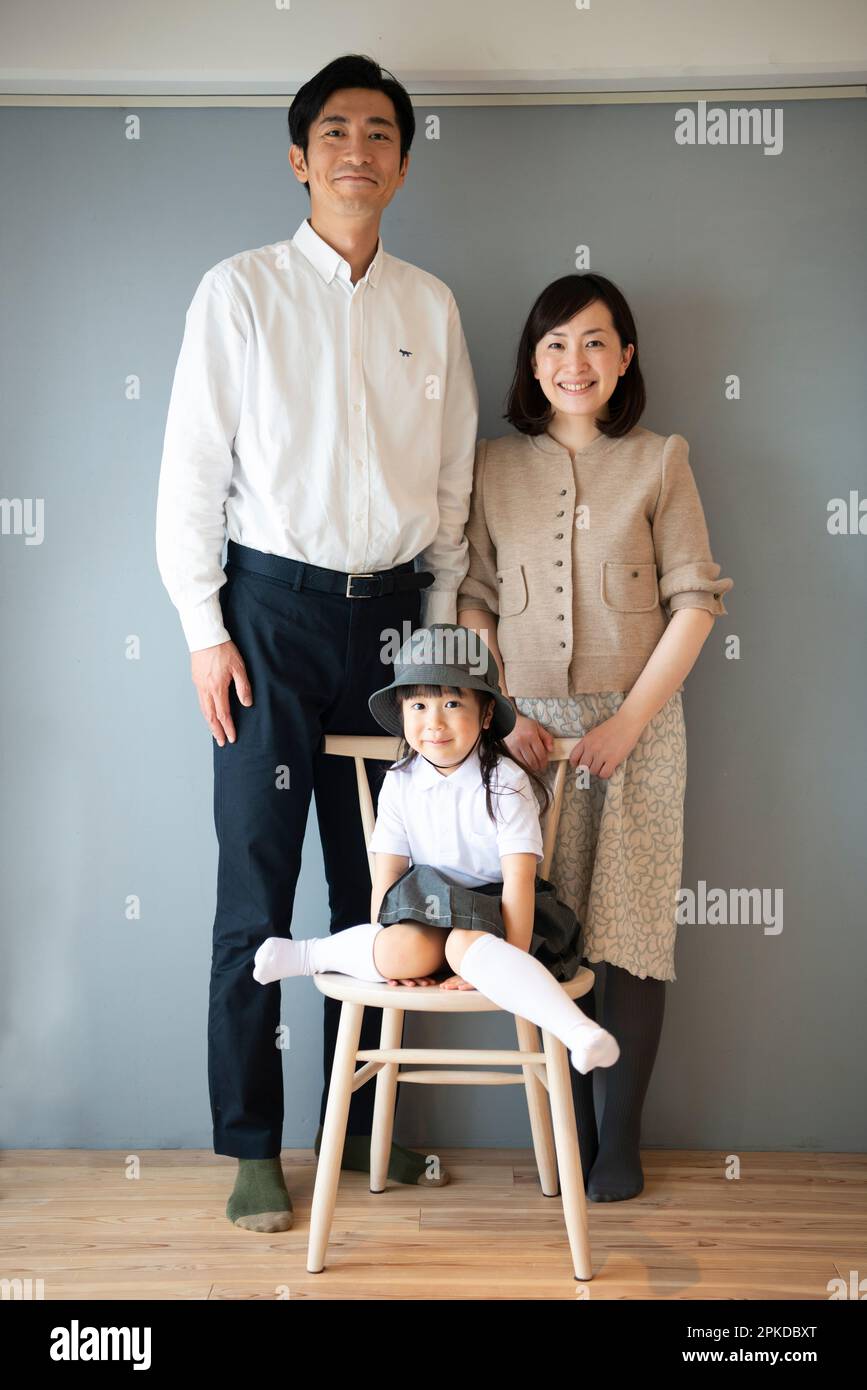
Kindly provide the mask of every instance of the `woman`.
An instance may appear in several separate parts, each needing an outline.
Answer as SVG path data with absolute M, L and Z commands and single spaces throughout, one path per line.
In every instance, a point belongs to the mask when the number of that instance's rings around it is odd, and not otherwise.
M 546 770 L 553 737 L 576 737 L 550 878 L 585 927 L 585 962 L 606 962 L 604 1026 L 620 1041 L 621 1057 L 607 1072 L 602 1132 L 597 1134 L 591 1075 L 572 1077 L 587 1196 L 598 1201 L 625 1200 L 643 1191 L 639 1146 L 641 1111 L 660 1039 L 666 980 L 674 980 L 675 898 L 680 884 L 686 761 L 682 682 L 692 668 L 734 582 L 719 578 L 684 438 L 657 434 L 637 425 L 646 401 L 633 316 L 620 290 L 603 276 L 589 273 L 561 277 L 540 294 L 523 329 L 505 417 L 519 433 L 479 442 L 468 526 L 469 568 L 457 600 L 458 622 L 479 631 L 499 664 L 502 690 L 513 700 L 519 718 L 506 744 L 537 771 Z M 593 992 L 581 999 L 586 1014 L 596 1017 Z

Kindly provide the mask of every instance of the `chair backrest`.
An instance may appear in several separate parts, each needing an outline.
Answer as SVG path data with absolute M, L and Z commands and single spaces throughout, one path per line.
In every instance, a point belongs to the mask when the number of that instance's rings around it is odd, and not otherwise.
M 325 753 L 354 758 L 362 820 L 372 879 L 373 873 L 373 858 L 369 848 L 375 822 L 373 803 L 365 767 L 365 759 L 391 762 L 396 761 L 401 739 L 386 735 L 325 735 L 322 746 Z M 558 764 L 553 785 L 553 800 L 542 818 L 543 842 L 543 860 L 538 870 L 540 877 L 547 878 L 550 871 L 559 825 L 566 776 L 569 768 L 568 757 L 578 738 L 556 738 L 548 762 Z

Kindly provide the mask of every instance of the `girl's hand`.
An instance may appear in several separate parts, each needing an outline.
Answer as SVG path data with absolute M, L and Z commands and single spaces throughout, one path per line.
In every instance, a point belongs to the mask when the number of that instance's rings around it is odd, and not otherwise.
M 408 986 L 420 986 L 431 985 L 438 983 L 432 976 L 420 977 L 404 979 L 391 979 L 387 980 L 388 985 L 393 986 L 401 985 Z
M 518 713 L 515 727 L 504 741 L 508 749 L 522 758 L 534 771 L 541 772 L 547 767 L 549 755 L 553 749 L 554 740 L 550 732 L 534 719 Z
M 457 975 L 453 975 L 440 983 L 440 988 L 449 989 L 471 990 L 476 988 Z
M 591 774 L 607 780 L 619 765 L 631 753 L 643 730 L 622 719 L 619 711 L 592 729 L 578 742 L 569 755 L 569 762 L 574 767 L 581 765 L 587 767 Z

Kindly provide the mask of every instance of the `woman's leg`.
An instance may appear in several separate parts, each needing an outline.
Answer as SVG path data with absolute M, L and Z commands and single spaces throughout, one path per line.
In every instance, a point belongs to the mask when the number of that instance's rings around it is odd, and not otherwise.
M 445 946 L 446 959 L 457 973 L 500 1007 L 527 1019 L 557 1036 L 570 1051 L 572 1064 L 579 1072 L 586 1073 L 596 1066 L 611 1067 L 620 1054 L 616 1039 L 584 1014 L 570 998 L 548 969 L 534 956 L 487 932 L 453 929 L 449 933 Z
M 598 1201 L 624 1200 L 638 1195 L 643 1189 L 644 1182 L 640 1159 L 640 1131 L 642 1107 L 658 1049 L 665 1004 L 665 981 L 651 977 L 639 978 L 623 968 L 606 964 L 604 1015 L 606 1026 L 614 1028 L 621 1045 L 621 1059 L 607 1072 L 599 1151 L 588 1178 L 587 1195 Z

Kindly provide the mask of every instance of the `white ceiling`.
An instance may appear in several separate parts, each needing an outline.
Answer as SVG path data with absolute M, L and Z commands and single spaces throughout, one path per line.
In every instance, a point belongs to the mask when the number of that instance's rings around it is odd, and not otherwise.
M 0 93 L 286 94 L 337 54 L 354 51 L 368 53 L 396 74 L 413 93 L 522 91 L 654 90 L 707 87 L 858 84 L 867 81 L 867 0 L 588 0 L 527 0 L 259 0 L 83 0 L 1 0 L 0 11 Z

